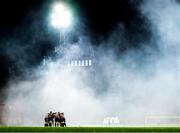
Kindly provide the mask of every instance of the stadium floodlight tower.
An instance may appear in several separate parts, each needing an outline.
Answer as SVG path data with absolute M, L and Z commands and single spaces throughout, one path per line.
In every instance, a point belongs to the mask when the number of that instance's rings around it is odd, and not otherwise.
M 69 8 L 62 2 L 57 2 L 53 4 L 52 7 L 52 12 L 50 16 L 50 20 L 51 26 L 52 26 L 57 30 L 59 30 L 60 36 L 60 42 L 62 45 L 65 45 L 65 32 L 72 24 L 72 14 Z M 61 46 L 63 47 L 65 46 Z

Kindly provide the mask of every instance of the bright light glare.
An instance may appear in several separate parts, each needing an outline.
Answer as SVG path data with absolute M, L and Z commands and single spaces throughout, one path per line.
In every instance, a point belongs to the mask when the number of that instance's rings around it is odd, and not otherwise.
M 52 10 L 51 19 L 51 23 L 53 27 L 58 28 L 66 28 L 70 26 L 72 21 L 72 16 L 70 11 L 61 3 L 55 3 Z

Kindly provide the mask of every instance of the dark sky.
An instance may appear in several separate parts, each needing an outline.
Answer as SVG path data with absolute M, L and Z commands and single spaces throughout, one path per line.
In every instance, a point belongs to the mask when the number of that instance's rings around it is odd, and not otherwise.
M 143 28 L 143 24 L 146 24 L 145 20 L 140 13 L 138 8 L 142 2 L 142 0 L 115 0 L 111 1 L 97 0 L 63 0 L 68 3 L 72 6 L 77 7 L 78 5 L 78 10 L 81 15 L 86 18 L 86 24 L 92 33 L 96 33 L 96 35 L 108 35 L 110 31 L 111 31 L 116 28 L 119 23 L 122 23 L 125 27 L 126 30 L 130 33 L 137 33 L 146 32 L 147 29 Z M 51 0 L 1 0 L 0 3 L 0 33 L 1 37 L 10 35 L 16 27 L 22 24 L 23 21 L 31 11 L 36 11 L 38 12 L 47 1 L 53 1 Z
M 39 39 L 37 42 L 37 45 L 27 46 L 30 44 L 23 44 L 23 47 L 27 48 L 23 51 L 14 53 L 13 58 L 8 56 L 6 50 L 11 49 L 16 50 L 22 45 L 23 41 L 19 44 L 13 43 L 7 46 L 7 42 L 13 38 L 19 38 L 27 34 L 16 33 L 21 31 L 31 30 L 31 23 L 35 21 L 35 20 L 39 22 L 38 25 L 43 29 L 43 25 L 45 25 L 45 21 L 42 18 L 47 16 L 48 7 L 47 3 L 51 3 L 51 0 L 1 0 L 0 3 L 0 87 L 2 91 L 4 87 L 7 83 L 7 82 L 12 76 L 21 75 L 23 72 L 24 67 L 33 67 L 38 65 L 42 60 L 42 59 L 53 51 L 53 40 L 49 39 L 43 40 Z M 117 28 L 119 24 L 123 25 L 125 30 L 125 35 L 130 44 L 126 45 L 114 44 L 119 45 L 120 53 L 130 48 L 138 48 L 140 43 L 149 39 L 150 33 L 149 29 L 147 29 L 147 21 L 141 14 L 138 7 L 142 4 L 142 0 L 113 0 L 109 1 L 103 0 L 64 0 L 68 2 L 72 8 L 73 7 L 82 19 L 87 30 L 90 34 L 91 39 L 98 43 L 102 39 L 106 39 Z M 23 59 L 26 65 L 24 66 L 16 63 Z M 23 40 L 28 40 L 28 43 L 34 37 L 28 37 Z M 42 33 L 50 38 L 50 34 Z M 41 31 L 46 33 L 46 29 Z M 30 50 L 34 54 L 29 54 Z M 41 11 L 43 7 L 44 11 Z M 133 43 L 137 41 L 139 43 Z M 35 17 L 39 15 L 40 17 Z

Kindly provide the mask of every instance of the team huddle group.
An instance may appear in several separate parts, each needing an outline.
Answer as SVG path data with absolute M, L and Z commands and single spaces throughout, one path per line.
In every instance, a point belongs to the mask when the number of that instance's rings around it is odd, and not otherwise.
M 48 113 L 45 117 L 44 122 L 45 120 L 45 127 L 60 127 L 58 126 L 62 127 L 65 127 L 66 125 L 66 120 L 64 114 L 64 113 L 57 112 L 53 113 L 51 110 L 50 113 Z

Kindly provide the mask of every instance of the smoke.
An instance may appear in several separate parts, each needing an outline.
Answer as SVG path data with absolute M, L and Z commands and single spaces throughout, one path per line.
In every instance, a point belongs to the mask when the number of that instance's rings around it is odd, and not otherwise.
M 157 0 L 152 1 L 144 1 L 140 8 L 141 15 L 147 19 L 149 25 L 145 25 L 152 30 L 152 36 L 150 40 L 137 49 L 130 49 L 128 50 L 120 56 L 117 55 L 116 47 L 113 45 L 117 43 L 121 45 L 129 43 L 124 34 L 123 35 L 125 29 L 121 28 L 113 33 L 108 39 L 103 41 L 99 47 L 93 45 L 91 41 L 85 36 L 79 34 L 77 42 L 69 44 L 65 47 L 57 46 L 58 49 L 60 49 L 54 58 L 46 58 L 41 64 L 41 65 L 35 68 L 22 79 L 12 79 L 8 85 L 8 97 L 6 101 L 7 107 L 3 113 L 6 125 L 19 124 L 22 125 L 42 125 L 44 116 L 48 111 L 60 111 L 64 112 L 67 120 L 67 125 L 102 125 L 103 119 L 107 117 L 116 116 L 122 119 L 132 119 L 126 123 L 129 124 L 144 124 L 144 117 L 149 116 L 168 115 L 175 116 L 179 115 L 179 104 L 178 100 L 179 94 L 179 44 L 180 40 L 178 36 L 180 31 L 179 27 L 180 17 L 179 13 L 180 9 L 180 6 L 178 2 L 174 0 Z M 85 67 L 80 67 L 68 65 L 67 61 L 72 60 L 86 59 L 92 59 L 92 66 Z M 14 124 L 13 117 L 21 119 L 19 123 L 16 121 Z M 61 50 L 63 50 L 63 56 L 61 51 Z

